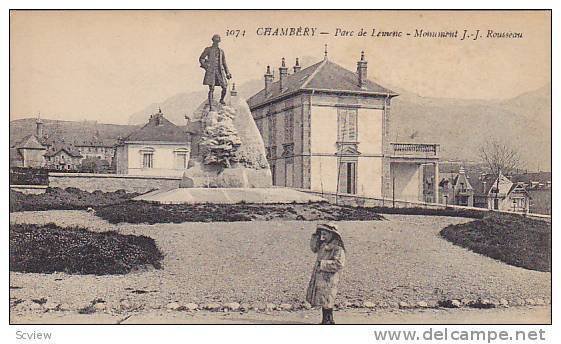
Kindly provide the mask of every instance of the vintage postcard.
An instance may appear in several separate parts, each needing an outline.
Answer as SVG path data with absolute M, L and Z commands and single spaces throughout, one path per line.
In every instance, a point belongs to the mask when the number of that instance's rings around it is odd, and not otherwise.
M 274 10 L 14 10 L 10 12 L 9 261 L 10 324 L 550 324 L 552 292 L 552 200 L 551 10 Z M 513 340 L 532 338 L 511 328 Z

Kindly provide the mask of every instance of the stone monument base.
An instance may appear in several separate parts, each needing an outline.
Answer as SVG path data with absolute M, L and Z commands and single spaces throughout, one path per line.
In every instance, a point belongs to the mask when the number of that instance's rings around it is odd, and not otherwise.
M 180 188 L 249 188 L 272 187 L 272 178 L 270 169 L 259 169 L 249 168 L 242 166 L 235 166 L 223 169 L 218 167 L 208 166 L 203 165 L 195 161 L 194 165 L 191 169 L 186 170 L 180 183 Z

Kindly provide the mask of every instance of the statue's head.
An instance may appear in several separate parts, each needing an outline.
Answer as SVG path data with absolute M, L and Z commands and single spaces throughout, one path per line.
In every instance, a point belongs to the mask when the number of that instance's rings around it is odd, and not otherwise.
M 216 34 L 212 36 L 212 42 L 214 43 L 218 43 L 222 40 L 221 39 L 220 35 Z

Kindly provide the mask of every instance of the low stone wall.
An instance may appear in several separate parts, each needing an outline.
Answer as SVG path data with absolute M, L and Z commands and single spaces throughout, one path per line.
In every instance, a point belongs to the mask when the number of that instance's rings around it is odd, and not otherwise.
M 384 207 L 407 208 L 445 209 L 447 207 L 444 205 L 432 203 L 416 202 L 400 200 L 395 200 L 362 196 L 357 195 L 339 194 L 314 191 L 306 189 L 297 189 L 300 191 L 316 195 L 324 198 L 331 203 L 336 203 L 340 205 L 371 207 Z
M 111 192 L 119 190 L 124 190 L 128 192 L 133 192 L 144 193 L 155 189 L 164 190 L 168 190 L 178 188 L 181 181 L 181 177 L 156 176 L 138 176 L 119 174 L 103 174 L 81 173 L 65 173 L 51 172 L 48 177 L 49 181 L 49 187 L 67 188 L 72 187 L 91 192 L 98 190 L 106 192 Z
M 41 194 L 46 192 L 47 186 L 45 185 L 10 185 L 10 190 L 11 190 L 19 192 L 26 194 Z
M 451 205 L 446 206 L 442 204 L 432 203 L 416 202 L 368 197 L 356 195 L 340 194 L 321 192 L 304 189 L 297 189 L 297 190 L 322 197 L 330 203 L 349 206 L 374 207 L 414 208 L 435 209 L 448 209 L 452 208 L 460 210 L 472 210 L 484 212 L 488 212 L 493 210 L 485 208 Z M 522 213 L 507 211 L 497 211 L 495 212 L 523 215 L 533 218 L 543 220 L 547 222 L 551 222 L 551 215 L 547 215 L 531 213 Z

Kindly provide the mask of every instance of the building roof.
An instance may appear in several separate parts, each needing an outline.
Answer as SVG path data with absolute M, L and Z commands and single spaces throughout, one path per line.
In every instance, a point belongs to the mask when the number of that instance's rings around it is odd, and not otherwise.
M 65 152 L 69 155 L 73 157 L 78 157 L 76 158 L 82 157 L 78 149 L 71 145 L 67 144 L 63 142 L 56 142 L 48 149 L 44 155 L 45 156 L 47 157 L 51 157 L 56 155 L 63 151 Z
M 189 140 L 188 133 L 186 133 L 185 129 L 174 124 L 165 118 L 160 109 L 159 112 L 151 116 L 147 124 L 146 124 L 141 128 L 134 131 L 123 140 L 126 141 L 151 141 L 174 142 L 188 142 Z
M 545 185 L 552 180 L 552 176 L 551 172 L 531 172 L 527 173 L 517 174 L 512 175 L 511 179 L 515 182 L 522 182 L 526 184 L 530 184 L 533 182 L 537 182 Z
M 366 80 L 363 88 L 359 87 L 357 83 L 358 78 L 356 73 L 348 70 L 325 58 L 325 59 L 317 63 L 292 74 L 287 75 L 283 85 L 283 90 L 280 89 L 280 84 L 279 79 L 271 84 L 271 91 L 267 94 L 264 88 L 248 100 L 248 104 L 251 109 L 266 103 L 298 91 L 307 90 L 312 91 L 312 90 L 328 92 L 346 92 L 359 94 L 377 94 L 395 96 L 398 94 L 370 80 Z
M 24 137 L 16 146 L 17 149 L 46 149 L 46 148 L 35 135 L 31 134 Z
M 492 187 L 496 187 L 497 179 L 497 174 L 486 174 L 482 175 L 477 173 L 468 173 L 468 179 L 470 183 L 474 189 L 474 194 L 477 196 L 488 196 L 489 192 Z M 499 188 L 500 194 L 507 196 L 516 189 L 517 192 L 523 191 L 521 192 L 527 193 L 527 189 L 522 182 L 515 180 L 511 177 L 507 177 L 501 174 L 502 182 L 499 182 Z M 501 189 L 501 185 L 509 187 L 506 193 Z
M 21 166 L 23 163 L 23 158 L 21 154 L 17 148 L 13 147 L 11 149 L 10 147 L 9 154 L 10 166 L 13 167 Z
M 474 191 L 474 195 L 484 196 L 489 189 L 491 183 L 496 179 L 489 175 L 482 175 L 476 172 L 466 172 L 466 176 L 468 179 Z
M 113 147 L 118 143 L 118 139 L 106 138 L 101 138 L 97 130 L 93 135 L 87 135 L 83 137 L 78 138 L 74 140 L 74 146 L 79 147 Z

